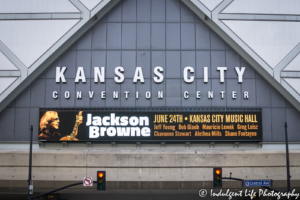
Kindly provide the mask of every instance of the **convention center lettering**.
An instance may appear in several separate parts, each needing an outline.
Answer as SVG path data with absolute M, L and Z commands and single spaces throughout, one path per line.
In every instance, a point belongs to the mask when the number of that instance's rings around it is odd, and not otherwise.
M 95 96 L 97 101 L 102 101 L 107 99 L 107 96 L 110 99 L 130 99 L 141 100 L 145 98 L 148 100 L 152 98 L 164 99 L 166 92 L 163 90 L 142 91 L 116 90 L 110 90 L 106 91 L 103 87 L 97 87 L 98 83 L 104 84 L 106 81 L 106 75 L 113 78 L 114 82 L 117 84 L 122 84 L 125 80 L 125 74 L 124 76 L 125 69 L 121 66 L 119 66 L 114 68 L 114 73 L 110 70 L 106 72 L 106 67 L 93 67 L 93 77 L 91 80 L 87 80 L 86 73 L 83 67 L 77 67 L 76 77 L 71 82 L 80 83 L 85 83 L 87 82 L 96 84 L 93 90 L 78 90 L 74 91 L 66 90 L 57 91 L 57 90 L 52 91 L 52 99 L 58 99 L 62 98 L 66 99 L 75 98 L 80 101 L 85 98 L 94 99 Z M 240 98 L 245 101 L 249 99 L 251 95 L 248 90 L 239 91 L 234 89 L 230 91 L 226 90 L 214 91 L 210 90 L 206 91 L 196 90 L 183 90 L 181 95 L 184 99 L 195 98 L 198 100 L 205 99 L 209 99 L 220 98 L 225 101 L 229 97 L 234 100 Z M 190 66 L 183 67 L 182 76 L 184 82 L 188 84 L 192 84 L 198 79 L 204 84 L 209 84 L 209 71 L 211 70 L 209 67 L 197 68 L 197 70 L 202 71 L 203 77 L 200 78 L 196 76 L 196 69 Z M 160 66 L 153 67 L 153 84 L 161 84 L 165 80 L 164 68 Z M 55 81 L 57 84 L 62 83 L 66 83 L 71 79 L 66 79 L 65 74 L 67 67 L 56 67 Z M 142 67 L 136 67 L 132 79 L 132 83 L 135 84 L 140 83 L 145 84 L 145 79 Z M 233 67 L 236 75 L 237 83 L 242 84 L 245 71 L 246 71 L 246 67 Z M 215 73 L 219 75 L 219 80 L 220 84 L 225 83 L 226 78 L 227 67 L 217 67 Z M 126 77 L 129 81 L 128 77 Z
M 211 141 L 262 141 L 262 127 L 261 112 L 167 112 L 149 112 L 133 111 L 129 112 L 85 111 L 40 111 L 40 116 L 39 141 L 105 141 L 109 142 L 114 141 L 135 142 L 140 141 L 151 142 L 172 141 L 176 142 Z

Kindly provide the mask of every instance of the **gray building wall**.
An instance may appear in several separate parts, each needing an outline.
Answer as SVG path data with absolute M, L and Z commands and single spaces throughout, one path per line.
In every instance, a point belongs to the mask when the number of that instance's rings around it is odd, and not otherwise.
M 297 126 L 300 122 L 300 114 L 269 84 L 258 74 L 235 52 L 187 8 L 178 0 L 123 0 L 106 16 L 90 30 L 55 62 L 2 112 L 0 114 L 0 141 L 28 141 L 31 123 L 34 128 L 34 140 L 38 139 L 39 108 L 84 108 L 89 107 L 93 108 L 112 107 L 116 108 L 131 107 L 143 108 L 148 107 L 179 107 L 183 108 L 192 107 L 199 107 L 214 108 L 218 107 L 251 108 L 257 107 L 262 108 L 263 122 L 263 141 L 284 141 L 284 122 L 288 123 L 289 141 L 300 141 L 300 137 L 297 130 Z M 106 66 L 106 80 L 104 84 L 93 82 L 93 70 L 96 66 L 101 67 Z M 182 70 L 186 66 L 191 66 L 195 68 L 195 81 L 190 84 L 184 83 Z M 67 67 L 65 74 L 68 83 L 55 83 L 55 67 Z M 153 82 L 153 70 L 154 66 L 162 66 L 164 70 L 164 81 L 159 84 Z M 118 66 L 124 66 L 125 81 L 121 84 L 114 83 L 114 69 Z M 142 66 L 144 75 L 145 83 L 132 84 L 134 71 L 137 66 Z M 76 71 L 79 66 L 84 67 L 87 83 L 74 83 Z M 239 85 L 234 67 L 246 67 L 243 83 Z M 222 85 L 219 80 L 219 73 L 215 68 L 224 66 L 228 68 L 225 74 L 225 81 Z M 203 66 L 209 66 L 209 83 L 203 83 Z M 148 100 L 143 94 L 137 101 L 134 96 L 136 90 L 141 94 L 151 90 L 152 98 Z M 251 97 L 246 101 L 242 97 L 242 91 L 249 91 Z M 119 91 L 121 95 L 118 100 L 112 98 L 112 91 Z M 75 91 L 83 91 L 83 99 L 76 99 Z M 157 91 L 165 91 L 163 100 L 157 98 Z M 214 91 L 214 99 L 207 99 L 207 91 Z M 182 93 L 187 90 L 190 92 L 190 99 L 184 99 Z M 89 89 L 95 91 L 94 99 L 89 99 L 88 94 Z M 52 99 L 52 93 L 55 89 L 59 94 L 59 99 Z M 195 93 L 199 89 L 203 97 L 199 100 L 195 98 Z M 63 95 L 64 91 L 70 91 L 71 95 L 69 99 L 65 99 Z M 106 100 L 101 99 L 99 91 L 106 91 Z M 237 91 L 237 99 L 233 100 L 231 96 L 231 91 Z M 222 90 L 226 91 L 226 97 L 222 100 L 219 93 Z M 129 98 L 125 100 L 124 91 L 130 91 Z

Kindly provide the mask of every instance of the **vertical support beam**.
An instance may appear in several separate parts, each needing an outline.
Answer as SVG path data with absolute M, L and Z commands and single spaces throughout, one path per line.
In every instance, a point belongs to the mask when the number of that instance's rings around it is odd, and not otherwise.
M 185 145 L 185 149 L 190 149 L 190 142 L 186 142 Z
M 91 142 L 87 142 L 87 148 L 90 149 L 92 148 L 92 143 Z
M 259 142 L 257 147 L 258 149 L 262 149 L 263 143 L 261 142 Z
M 136 149 L 141 149 L 141 142 L 136 142 Z
M 68 148 L 68 146 L 67 142 L 62 142 L 63 149 L 64 148 Z
M 238 149 L 239 147 L 239 142 L 235 142 L 234 145 L 234 149 Z
M 116 149 L 116 142 L 111 142 L 112 148 L 112 149 Z

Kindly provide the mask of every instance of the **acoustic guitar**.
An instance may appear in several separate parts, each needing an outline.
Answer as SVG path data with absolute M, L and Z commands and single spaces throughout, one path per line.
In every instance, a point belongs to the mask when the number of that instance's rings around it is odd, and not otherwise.
M 78 116 L 77 114 L 76 120 L 72 133 L 69 135 L 61 138 L 60 141 L 78 141 L 78 139 L 76 137 L 76 133 L 78 129 L 78 127 L 80 124 L 79 117 L 82 116 L 82 111 L 79 111 Z

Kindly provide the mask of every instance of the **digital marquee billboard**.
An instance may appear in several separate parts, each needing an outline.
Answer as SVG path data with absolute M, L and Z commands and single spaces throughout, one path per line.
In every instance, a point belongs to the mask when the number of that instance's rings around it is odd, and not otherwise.
M 68 110 L 47 110 L 40 110 L 39 137 L 39 141 L 57 141 L 112 142 L 116 141 L 121 142 L 189 142 L 216 141 L 262 141 L 262 119 L 260 111 L 224 111 L 212 112 L 162 111 L 106 111 L 84 110 L 80 111 Z

